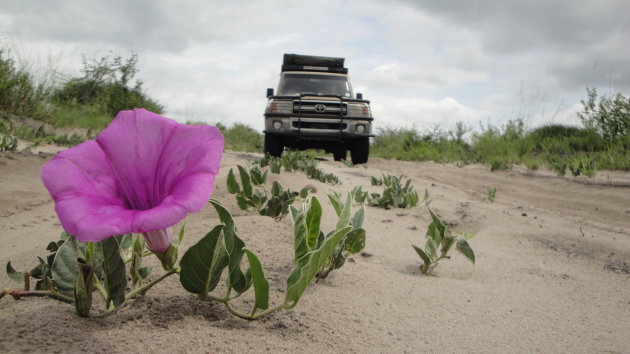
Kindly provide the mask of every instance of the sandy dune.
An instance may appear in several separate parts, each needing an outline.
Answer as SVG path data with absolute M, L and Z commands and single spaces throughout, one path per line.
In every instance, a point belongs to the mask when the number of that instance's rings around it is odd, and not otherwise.
M 320 168 L 338 175 L 344 185 L 334 187 L 311 180 L 299 173 L 270 176 L 295 190 L 311 183 L 324 207 L 324 231 L 330 230 L 337 220 L 325 194 L 331 190 L 346 191 L 357 185 L 369 187 L 369 177 L 387 173 L 408 175 L 421 195 L 426 187 L 433 200 L 431 207 L 455 229 L 476 234 L 470 242 L 478 258 L 474 267 L 458 254 L 440 264 L 432 277 L 419 274 L 420 260 L 409 244 L 424 244 L 423 233 L 430 221 L 425 207 L 386 210 L 368 207 L 365 227 L 368 231 L 366 256 L 355 255 L 345 266 L 309 288 L 296 309 L 280 312 L 255 323 L 233 317 L 219 304 L 201 302 L 183 290 L 176 277 L 171 277 L 105 320 L 77 318 L 73 306 L 47 299 L 0 299 L 0 352 L 302 352 L 412 353 L 427 352 L 599 352 L 622 353 L 630 351 L 630 173 L 599 173 L 595 180 L 560 178 L 546 171 L 527 172 L 519 169 L 490 173 L 486 167 L 417 163 L 372 159 L 367 166 L 348 167 L 332 161 L 321 161 Z M 11 260 L 16 269 L 29 269 L 45 251 L 46 243 L 56 240 L 61 230 L 49 197 L 39 179 L 39 170 L 50 155 L 23 153 L 0 153 L 0 266 Z M 234 213 L 240 235 L 260 257 L 271 284 L 272 300 L 279 301 L 291 265 L 292 235 L 289 217 L 276 224 L 273 219 L 238 210 L 232 195 L 227 194 L 225 184 L 228 168 L 259 158 L 259 154 L 225 153 L 214 196 Z M 185 246 L 193 244 L 218 221 L 211 207 L 187 218 Z M 2 271 L 0 288 L 17 287 Z M 485 200 L 489 187 L 498 188 L 495 203 Z

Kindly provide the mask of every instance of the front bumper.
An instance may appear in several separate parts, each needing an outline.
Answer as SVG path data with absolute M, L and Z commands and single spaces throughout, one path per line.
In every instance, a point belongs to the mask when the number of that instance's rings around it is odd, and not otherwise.
M 371 124 L 373 119 L 372 117 L 350 117 L 336 118 L 307 115 L 298 117 L 286 114 L 265 114 L 265 134 L 269 134 L 289 136 L 294 136 L 306 140 L 311 138 L 318 140 L 327 139 L 332 140 L 373 137 Z

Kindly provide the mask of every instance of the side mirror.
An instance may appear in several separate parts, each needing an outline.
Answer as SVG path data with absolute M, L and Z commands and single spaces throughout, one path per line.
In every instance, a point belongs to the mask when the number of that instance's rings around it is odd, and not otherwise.
M 272 88 L 267 88 L 267 92 L 266 94 L 267 98 L 273 96 L 274 94 L 274 89 Z
M 363 97 L 362 93 L 357 93 L 356 96 L 357 99 L 363 99 Z

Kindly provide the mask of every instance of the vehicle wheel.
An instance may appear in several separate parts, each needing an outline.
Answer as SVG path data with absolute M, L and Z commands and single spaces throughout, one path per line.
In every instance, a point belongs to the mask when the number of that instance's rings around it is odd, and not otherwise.
M 280 136 L 276 136 L 268 134 L 265 134 L 264 147 L 264 151 L 265 153 L 275 157 L 280 157 L 282 153 L 283 149 L 283 144 Z
M 351 158 L 354 165 L 360 164 L 367 163 L 369 154 L 369 138 L 361 138 L 355 140 L 352 145 L 351 152 Z
M 333 151 L 334 160 L 337 161 L 346 160 L 347 158 L 347 150 L 345 147 L 341 147 Z

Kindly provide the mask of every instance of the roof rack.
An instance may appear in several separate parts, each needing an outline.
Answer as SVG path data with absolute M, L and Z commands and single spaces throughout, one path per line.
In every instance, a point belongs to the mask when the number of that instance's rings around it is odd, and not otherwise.
M 344 58 L 316 56 L 293 54 L 284 54 L 284 59 L 281 71 L 316 71 L 347 74 L 348 73 L 348 69 L 344 67 Z

